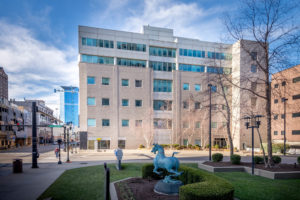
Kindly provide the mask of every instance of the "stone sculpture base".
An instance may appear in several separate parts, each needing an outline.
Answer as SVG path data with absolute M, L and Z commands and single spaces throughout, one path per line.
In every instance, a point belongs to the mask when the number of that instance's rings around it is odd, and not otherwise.
M 179 193 L 179 187 L 183 185 L 181 181 L 177 181 L 173 183 L 166 183 L 162 181 L 164 180 L 161 180 L 157 182 L 154 188 L 154 192 L 159 193 L 157 194 L 174 195 L 178 195 Z

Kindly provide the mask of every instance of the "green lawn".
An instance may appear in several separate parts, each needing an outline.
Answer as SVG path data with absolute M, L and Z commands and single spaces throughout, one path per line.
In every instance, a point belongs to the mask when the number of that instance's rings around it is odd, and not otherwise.
M 286 200 L 300 200 L 300 179 L 280 180 L 273 180 L 265 178 L 258 176 L 253 176 L 247 173 L 243 172 L 237 172 L 227 173 L 223 172 L 221 173 L 215 173 L 216 175 L 225 179 L 232 183 L 235 189 L 235 196 L 241 200 Z
M 87 199 L 91 200 L 98 199 L 104 199 L 104 172 L 103 165 L 98 166 L 86 167 L 66 171 L 38 198 L 41 200 L 50 197 L 56 200 L 72 200 Z M 284 199 L 300 199 L 300 179 L 288 180 L 272 180 L 256 176 L 252 176 L 246 173 L 238 172 L 232 173 L 216 173 L 216 175 L 224 178 L 232 183 L 235 189 L 235 196 L 241 200 L 250 200 L 254 199 L 256 200 L 263 199 L 267 200 Z M 142 163 L 135 164 L 122 164 L 126 168 L 121 171 L 116 170 L 115 165 L 109 165 L 111 174 L 111 182 L 128 177 L 136 177 L 141 176 L 141 171 Z M 182 164 L 192 167 L 197 167 L 197 164 Z

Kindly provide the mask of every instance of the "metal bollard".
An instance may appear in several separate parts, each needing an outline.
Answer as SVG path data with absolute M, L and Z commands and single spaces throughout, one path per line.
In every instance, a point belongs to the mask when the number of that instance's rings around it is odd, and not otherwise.
M 107 168 L 105 170 L 105 200 L 110 200 L 110 170 L 111 169 Z

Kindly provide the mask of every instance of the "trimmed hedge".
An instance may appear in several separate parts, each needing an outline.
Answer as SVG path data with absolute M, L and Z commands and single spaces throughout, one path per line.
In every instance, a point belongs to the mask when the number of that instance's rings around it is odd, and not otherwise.
M 264 163 L 263 158 L 264 157 L 258 156 L 254 156 L 254 162 L 255 164 L 259 164 Z
M 219 162 L 223 160 L 223 154 L 219 153 L 214 153 L 212 156 L 213 163 L 214 162 Z
M 184 172 L 177 178 L 182 181 L 184 185 L 180 187 L 179 192 L 179 199 L 182 200 L 223 200 L 232 200 L 234 195 L 234 189 L 231 183 L 221 178 L 207 172 L 202 171 L 198 169 L 182 166 L 178 171 Z M 153 164 L 145 164 L 142 168 L 142 178 L 148 178 L 150 177 L 155 178 L 160 177 L 153 172 L 154 167 Z M 167 174 L 167 171 L 162 172 Z
M 300 155 L 297 159 L 298 164 L 300 164 Z
M 234 164 L 239 165 L 240 164 L 241 156 L 236 154 L 233 154 L 230 158 L 232 164 Z
M 281 157 L 279 156 L 272 156 L 272 159 L 275 164 L 277 164 L 281 163 Z

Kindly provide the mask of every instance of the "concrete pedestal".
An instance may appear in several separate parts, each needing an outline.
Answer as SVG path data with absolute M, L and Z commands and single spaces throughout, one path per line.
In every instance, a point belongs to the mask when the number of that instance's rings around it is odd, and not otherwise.
M 162 181 L 164 180 L 159 180 L 161 181 L 158 181 L 154 188 L 154 190 L 156 193 L 168 195 L 178 195 L 179 191 L 179 187 L 182 185 L 183 185 L 181 181 L 176 182 L 172 183 L 166 183 Z

